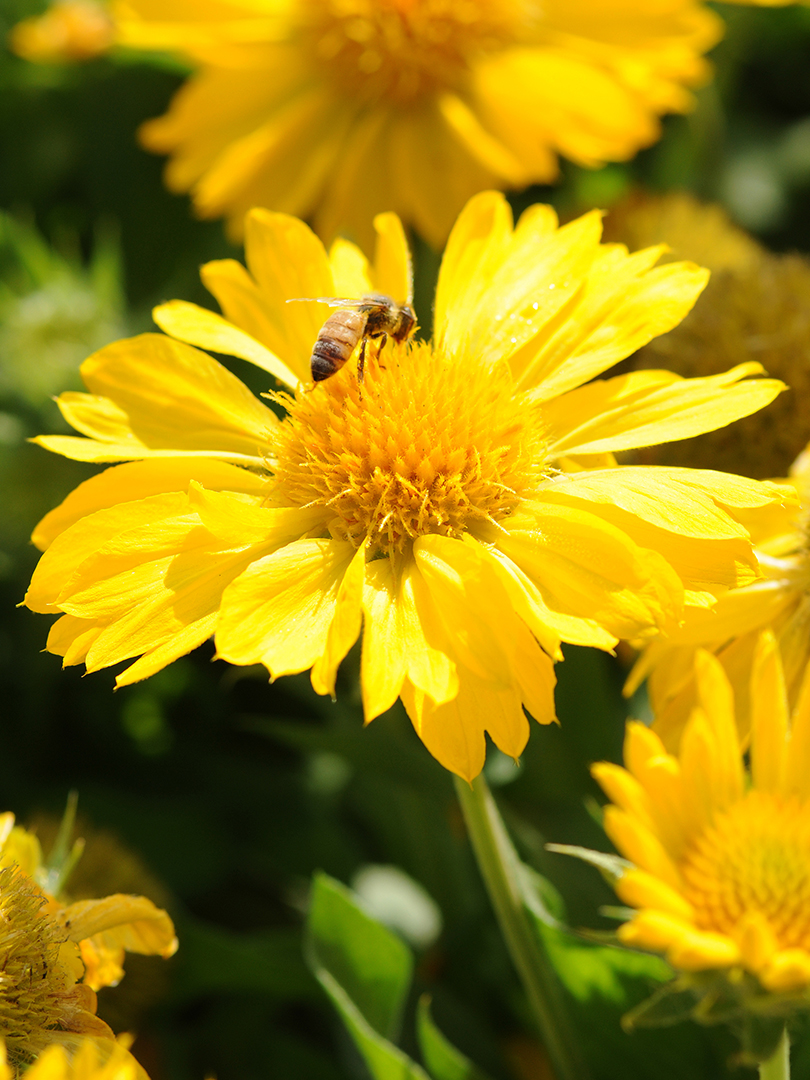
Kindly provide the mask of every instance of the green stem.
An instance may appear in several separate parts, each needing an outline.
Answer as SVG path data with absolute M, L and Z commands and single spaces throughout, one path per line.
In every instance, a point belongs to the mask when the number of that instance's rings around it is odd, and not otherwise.
M 790 1080 L 790 1047 L 787 1027 L 785 1027 L 777 1049 L 772 1058 L 760 1065 L 759 1070 L 760 1080 Z
M 553 1067 L 556 1080 L 587 1080 L 588 1073 L 580 1053 L 576 1035 L 567 1013 L 558 981 L 524 905 L 520 884 L 520 863 L 484 777 L 480 774 L 471 785 L 456 777 L 456 789 L 476 857 L 511 957 L 523 984 L 540 1033 Z

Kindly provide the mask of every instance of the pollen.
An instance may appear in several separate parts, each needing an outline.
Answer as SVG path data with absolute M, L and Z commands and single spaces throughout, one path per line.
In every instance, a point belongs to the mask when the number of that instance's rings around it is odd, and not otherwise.
M 714 823 L 697 840 L 681 868 L 687 886 L 684 894 L 696 910 L 696 923 L 700 929 L 734 936 L 749 915 L 765 917 L 781 949 L 798 948 L 810 951 L 810 805 L 767 792 L 750 791 L 744 799 L 716 817 Z
M 524 498 L 529 498 L 547 473 L 540 411 L 517 394 L 507 365 L 487 369 L 450 363 L 425 344 L 388 344 L 379 350 L 375 343 L 367 352 L 364 379 L 360 384 L 353 360 L 336 375 L 293 398 L 279 398 L 289 412 L 276 437 L 274 471 L 277 484 L 275 501 L 294 506 L 325 506 L 335 513 L 329 527 L 332 535 L 358 545 L 368 538 L 372 553 L 390 554 L 401 551 L 421 535 L 432 533 L 456 538 L 505 519 Z
M 460 87 L 473 59 L 516 41 L 518 27 L 524 30 L 530 23 L 528 4 L 520 0 L 317 0 L 306 7 L 309 13 L 301 32 L 321 70 L 327 72 L 341 89 L 366 101 L 388 99 L 400 104 L 417 100 L 443 89 Z

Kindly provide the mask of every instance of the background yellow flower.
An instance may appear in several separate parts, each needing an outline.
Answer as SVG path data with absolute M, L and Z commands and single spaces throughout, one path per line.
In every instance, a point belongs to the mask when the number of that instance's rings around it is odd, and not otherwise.
M 652 633 L 679 620 L 684 604 L 712 605 L 715 591 L 756 577 L 748 535 L 738 518 L 786 497 L 785 490 L 714 472 L 615 466 L 613 451 L 679 438 L 731 421 L 767 404 L 782 389 L 753 363 L 709 379 L 683 380 L 664 371 L 590 381 L 688 312 L 707 276 L 691 263 L 654 267 L 660 248 L 629 255 L 624 247 L 600 245 L 600 216 L 592 213 L 560 229 L 550 207 L 533 206 L 514 227 L 504 197 L 486 192 L 471 201 L 453 230 L 438 278 L 433 343 L 373 345 L 361 385 L 352 363 L 313 389 L 306 383 L 312 345 L 329 308 L 319 303 L 286 303 L 306 296 L 359 296 L 375 288 L 402 299 L 409 293 L 409 259 L 401 225 L 395 215 L 380 215 L 375 263 L 342 240 L 328 254 L 306 225 L 283 215 L 254 210 L 247 222 L 247 270 L 231 259 L 204 267 L 203 278 L 220 301 L 224 317 L 178 300 L 157 309 L 154 317 L 167 332 L 115 343 L 87 360 L 81 369 L 90 394 L 65 393 L 59 401 L 66 419 L 89 438 L 42 436 L 41 446 L 85 461 L 134 460 L 88 481 L 40 524 L 35 539 L 46 550 L 25 601 L 35 610 L 64 613 L 50 634 L 48 648 L 93 670 L 141 655 L 118 679 L 120 685 L 148 676 L 216 633 L 218 655 L 236 664 L 263 663 L 274 677 L 311 668 L 315 690 L 333 694 L 337 669 L 365 623 L 361 682 L 367 721 L 402 697 L 422 740 L 443 764 L 468 778 L 484 763 L 485 730 L 507 755 L 519 757 L 529 732 L 523 706 L 542 723 L 554 720 L 553 665 L 565 641 L 611 650 L 621 636 Z M 272 399 L 287 412 L 282 421 L 221 365 L 190 345 L 205 346 L 249 360 L 289 385 Z
M 191 191 L 197 212 L 204 217 L 227 215 L 232 234 L 240 235 L 245 212 L 256 204 L 314 219 L 316 229 L 327 241 L 341 230 L 369 249 L 373 214 L 392 209 L 437 247 L 443 243 L 459 210 L 472 194 L 490 186 L 518 188 L 556 178 L 558 153 L 586 166 L 626 159 L 659 136 L 659 114 L 690 108 L 689 87 L 707 80 L 709 69 L 701 55 L 719 39 L 722 23 L 698 0 L 600 2 L 595 0 L 291 0 L 182 3 L 124 0 L 116 6 L 120 42 L 142 49 L 172 50 L 188 58 L 198 69 L 174 99 L 167 114 L 140 129 L 146 147 L 172 156 L 165 179 L 174 192 Z

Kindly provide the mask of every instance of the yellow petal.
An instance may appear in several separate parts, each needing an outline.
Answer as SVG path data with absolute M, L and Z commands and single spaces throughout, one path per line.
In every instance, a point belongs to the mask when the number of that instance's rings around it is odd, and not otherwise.
M 165 493 L 186 491 L 194 480 L 209 489 L 261 494 L 267 491 L 267 480 L 249 471 L 219 461 L 202 458 L 162 458 L 128 463 L 106 470 L 84 482 L 74 489 L 59 506 L 47 514 L 37 525 L 32 536 L 32 542 L 41 550 L 45 550 L 60 533 L 88 515 L 115 505 Z
M 643 910 L 631 920 L 618 928 L 617 935 L 621 942 L 628 946 L 664 952 L 673 944 L 688 935 L 692 929 L 688 921 L 669 913 L 655 910 Z
M 340 585 L 355 553 L 354 547 L 347 542 L 328 540 L 300 540 L 252 563 L 224 592 L 216 637 L 218 657 L 236 664 L 264 663 L 273 678 L 309 669 L 324 652 Z
M 105 933 L 108 944 L 114 940 L 117 945 L 128 951 L 148 955 L 159 955 L 166 957 L 173 955 L 178 945 L 172 922 L 167 913 L 142 896 L 115 894 L 101 899 L 78 901 L 60 910 L 56 917 L 66 930 L 70 940 L 77 942 L 101 933 Z
M 413 293 L 411 258 L 405 233 L 399 217 L 395 213 L 385 212 L 377 215 L 374 219 L 374 228 L 377 236 L 372 277 L 375 290 L 391 297 L 397 302 L 402 303 L 410 301 Z
M 755 655 L 751 679 L 751 770 L 754 787 L 762 791 L 778 792 L 782 790 L 786 755 L 786 743 L 789 721 L 789 710 L 783 672 L 777 643 L 772 631 L 765 631 L 760 638 Z
M 698 650 L 695 659 L 695 666 L 698 700 L 711 725 L 716 742 L 716 751 L 713 765 L 716 806 L 723 807 L 736 801 L 742 796 L 744 781 L 743 771 L 735 719 L 733 691 L 719 661 L 711 654 L 703 650 Z
M 579 270 L 582 287 L 565 319 L 549 323 L 510 360 L 520 389 L 532 389 L 541 400 L 548 401 L 589 381 L 657 336 L 677 325 L 689 311 L 708 280 L 708 272 L 688 263 L 672 263 L 659 267 L 651 267 L 664 249 L 651 249 L 628 255 L 626 250 L 617 245 L 587 249 L 585 270 Z
M 48 636 L 46 647 L 47 651 L 63 657 L 63 667 L 84 663 L 88 652 L 103 630 L 103 625 L 90 620 L 79 619 L 73 616 L 63 615 L 52 626 Z
M 469 781 L 479 774 L 484 764 L 486 748 L 484 732 L 488 730 L 499 749 L 513 758 L 519 757 L 528 738 L 529 728 L 516 691 L 497 688 L 464 669 L 460 675 L 458 692 L 455 699 L 437 706 L 425 695 L 406 683 L 402 692 L 403 701 L 416 730 L 428 749 L 444 767 Z
M 546 405 L 543 416 L 549 426 L 550 454 L 591 454 L 621 451 L 679 440 L 722 427 L 769 404 L 786 387 L 779 380 L 761 379 L 742 381 L 746 376 L 763 373 L 760 365 L 749 362 L 723 374 L 701 378 L 681 379 L 667 372 L 635 372 L 605 381 L 594 381 Z
M 257 340 L 215 313 L 188 302 L 173 300 L 154 308 L 152 314 L 157 325 L 169 335 L 188 344 L 223 354 L 242 358 L 265 370 L 287 386 L 296 389 L 302 384 L 286 364 Z
M 81 369 L 84 380 L 93 395 L 111 400 L 125 415 L 133 437 L 152 450 L 199 451 L 209 456 L 247 457 L 251 462 L 261 459 L 269 434 L 279 421 L 236 377 L 207 354 L 162 335 L 146 334 L 111 344 L 84 361 Z M 63 396 L 65 416 L 80 430 L 104 443 L 110 429 L 105 417 L 87 407 L 80 412 L 76 396 Z
M 615 886 L 617 894 L 623 902 L 633 907 L 649 909 L 666 914 L 687 922 L 694 920 L 694 910 L 691 904 L 677 891 L 656 877 L 635 867 L 625 872 Z
M 590 646 L 609 651 L 617 644 L 617 638 L 602 627 L 595 619 L 563 613 L 548 606 L 541 591 L 520 566 L 504 553 L 493 547 L 489 551 L 489 556 L 496 566 L 497 571 L 506 588 L 513 606 L 547 653 L 556 660 L 562 659 L 562 652 L 559 646 L 561 641 Z M 494 542 L 500 542 L 500 535 Z
M 671 945 L 667 951 L 667 958 L 672 965 L 685 970 L 696 971 L 731 966 L 740 962 L 741 958 L 739 947 L 733 941 L 721 934 L 693 931 Z
M 610 805 L 605 808 L 604 823 L 605 830 L 619 852 L 640 868 L 660 879 L 678 892 L 683 892 L 683 885 L 678 870 L 670 856 L 654 833 L 639 821 L 624 811 Z
M 107 540 L 144 524 L 176 516 L 187 506 L 187 495 L 180 491 L 126 502 L 83 516 L 56 538 L 37 564 L 24 603 L 33 611 L 54 612 L 60 594 L 80 564 L 89 556 L 102 547 Z
M 591 765 L 590 772 L 612 803 L 642 821 L 648 828 L 652 828 L 652 822 L 649 815 L 648 800 L 643 787 L 628 771 L 615 764 L 607 762 L 599 762 Z
M 806 799 L 810 793 L 810 663 L 806 667 L 792 721 L 789 748 L 786 755 L 784 789 L 786 794 L 795 793 Z
M 354 244 L 339 236 L 331 245 L 329 251 L 329 262 L 333 277 L 335 296 L 340 297 L 357 297 L 373 291 L 369 262 L 364 253 Z
M 764 987 L 774 993 L 788 993 L 802 990 L 810 984 L 810 954 L 803 949 L 797 948 L 783 949 L 776 954 L 768 965 L 759 973 L 759 977 Z
M 356 551 L 341 582 L 336 596 L 334 617 L 328 631 L 324 653 L 316 660 L 312 670 L 311 681 L 316 693 L 334 695 L 335 681 L 338 667 L 359 636 L 362 622 L 362 610 L 367 546 L 364 542 Z
M 539 591 L 547 607 L 564 615 L 592 620 L 615 637 L 632 637 L 641 630 L 663 625 L 677 617 L 682 594 L 680 584 L 672 571 L 655 552 L 642 550 L 624 532 L 587 510 L 546 501 L 543 492 L 544 501 L 527 504 L 521 512 L 506 520 L 506 532 L 499 537 L 498 546 L 528 577 Z M 564 626 L 554 626 L 565 640 Z
M 438 350 L 445 351 L 449 343 L 462 337 L 467 308 L 474 308 L 482 303 L 483 294 L 494 273 L 506 257 L 512 234 L 512 214 L 504 195 L 490 190 L 475 196 L 468 202 L 459 215 L 447 241 L 440 268 L 435 300 L 434 321 L 434 336 Z M 459 313 L 463 304 L 464 314 Z
M 406 673 L 405 639 L 400 627 L 400 610 L 397 603 L 398 583 L 390 560 L 376 560 L 366 566 L 363 600 L 364 628 L 361 659 L 361 686 L 366 724 L 390 708 L 399 696 Z
M 735 929 L 735 937 L 739 946 L 742 963 L 750 971 L 756 974 L 772 962 L 778 950 L 778 942 L 774 931 L 765 915 L 758 911 L 748 911 L 743 915 Z

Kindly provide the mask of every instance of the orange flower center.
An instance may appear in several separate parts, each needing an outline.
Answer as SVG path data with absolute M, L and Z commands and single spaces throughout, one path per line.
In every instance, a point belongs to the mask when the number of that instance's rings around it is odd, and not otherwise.
M 810 948 L 810 806 L 794 798 L 787 800 L 771 793 L 752 791 L 742 800 L 718 816 L 689 851 L 681 867 L 686 885 L 686 897 L 696 910 L 696 923 L 701 929 L 731 935 L 748 913 L 757 913 L 767 919 L 781 948 Z
M 530 22 L 530 0 L 315 0 L 304 8 L 309 12 L 301 33 L 308 39 L 319 70 L 328 74 L 341 89 L 364 101 L 388 99 L 398 103 L 410 102 L 445 88 L 460 86 L 473 59 L 515 41 L 518 29 Z
M 537 407 L 528 406 L 522 395 L 516 394 L 507 364 L 486 371 L 448 362 L 424 343 L 403 345 L 387 342 L 377 359 L 377 343 L 367 349 L 364 380 L 360 385 L 353 360 L 338 373 L 295 398 L 279 396 L 289 415 L 275 438 L 276 504 L 301 506 L 326 505 L 335 513 L 329 532 L 358 545 L 369 536 L 373 549 L 387 554 L 402 550 L 419 535 L 434 533 L 456 537 L 484 522 L 499 522 L 535 489 L 544 474 L 545 446 Z

